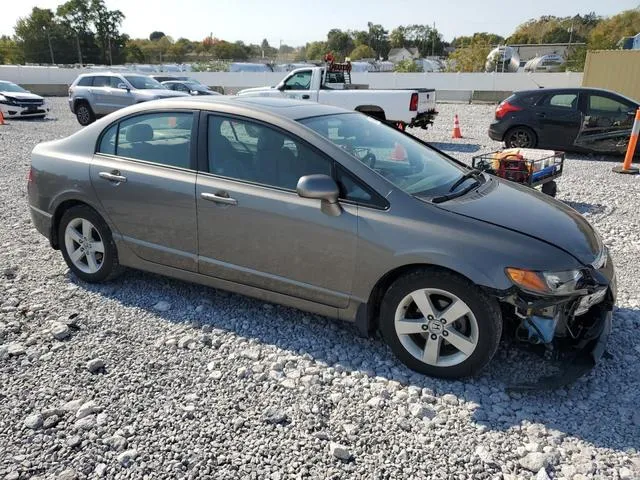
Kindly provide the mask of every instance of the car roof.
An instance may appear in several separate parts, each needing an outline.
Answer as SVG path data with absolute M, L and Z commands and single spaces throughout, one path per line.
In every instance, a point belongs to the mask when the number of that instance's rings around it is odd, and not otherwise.
M 149 75 L 134 72 L 124 71 L 119 72 L 105 71 L 100 71 L 98 72 L 93 72 L 80 74 L 79 77 L 96 76 L 132 76 L 145 77 L 149 77 Z
M 329 115 L 350 113 L 351 111 L 342 108 L 305 101 L 300 100 L 268 97 L 251 97 L 220 95 L 222 96 L 192 97 L 183 97 L 171 98 L 161 101 L 169 103 L 180 103 L 180 107 L 185 108 L 206 108 L 206 106 L 214 107 L 221 104 L 226 105 L 236 105 L 240 107 L 248 108 L 284 117 L 293 120 L 297 120 L 305 118 Z
M 542 94 L 567 93 L 603 93 L 617 96 L 637 104 L 637 101 L 620 93 L 611 90 L 591 87 L 569 87 L 565 88 L 543 88 L 524 90 L 513 92 L 517 95 Z

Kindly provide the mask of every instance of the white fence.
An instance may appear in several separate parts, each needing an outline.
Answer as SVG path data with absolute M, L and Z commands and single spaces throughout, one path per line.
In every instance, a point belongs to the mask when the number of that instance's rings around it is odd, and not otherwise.
M 465 92 L 512 91 L 542 87 L 576 87 L 582 85 L 582 73 L 569 72 L 565 73 L 371 73 L 354 73 L 352 77 L 354 83 L 368 84 L 371 88 L 434 88 L 439 91 L 458 91 L 458 95 L 464 100 Z M 81 73 L 95 70 L 67 69 L 44 67 L 0 66 L 0 79 L 12 81 L 19 84 L 36 85 L 69 85 Z M 219 86 L 235 90 L 240 87 L 252 87 L 278 84 L 285 74 L 281 72 L 192 72 L 187 74 L 210 86 Z

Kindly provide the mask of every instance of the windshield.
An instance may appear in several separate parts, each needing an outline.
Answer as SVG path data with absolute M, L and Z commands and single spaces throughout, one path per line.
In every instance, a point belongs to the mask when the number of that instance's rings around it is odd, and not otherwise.
M 28 93 L 27 90 L 26 90 L 19 86 L 15 84 L 8 82 L 0 82 L 0 91 L 5 92 L 27 93 Z
M 445 157 L 408 136 L 372 118 L 358 113 L 311 117 L 299 121 L 347 151 L 402 190 L 412 195 L 431 196 L 446 194 L 454 183 L 467 171 Z
M 166 89 L 163 85 L 156 80 L 150 77 L 142 76 L 125 76 L 126 80 L 136 89 Z

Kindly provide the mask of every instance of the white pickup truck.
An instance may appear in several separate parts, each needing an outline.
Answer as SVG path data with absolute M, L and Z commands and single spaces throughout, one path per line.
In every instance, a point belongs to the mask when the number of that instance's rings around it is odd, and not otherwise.
M 366 85 L 355 85 L 351 83 L 349 68 L 336 71 L 332 67 L 307 67 L 294 70 L 284 77 L 277 86 L 252 88 L 241 90 L 237 95 L 244 96 L 255 96 L 286 97 L 312 101 L 358 111 L 394 125 L 403 131 L 407 127 L 418 127 L 426 129 L 432 123 L 437 114 L 435 93 L 434 89 L 405 89 L 369 90 Z

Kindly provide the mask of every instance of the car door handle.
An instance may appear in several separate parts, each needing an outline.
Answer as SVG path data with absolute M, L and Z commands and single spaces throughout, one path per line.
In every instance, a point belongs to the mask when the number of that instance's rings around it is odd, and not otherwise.
M 546 113 L 542 112 L 538 112 L 537 114 L 536 112 L 536 116 L 540 118 L 544 118 L 546 117 Z
M 120 171 L 114 171 L 110 172 L 99 172 L 99 177 L 108 181 L 116 183 L 124 183 L 127 181 L 127 177 L 120 175 Z
M 217 203 L 229 205 L 233 205 L 233 206 L 237 205 L 237 200 L 229 197 L 228 194 L 221 192 L 215 194 L 211 193 L 203 192 L 201 194 L 201 198 L 210 201 Z
M 302 99 L 310 99 L 310 95 L 306 94 L 303 94 L 302 97 Z

